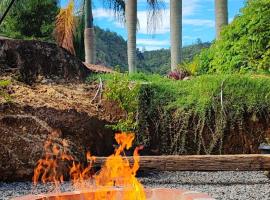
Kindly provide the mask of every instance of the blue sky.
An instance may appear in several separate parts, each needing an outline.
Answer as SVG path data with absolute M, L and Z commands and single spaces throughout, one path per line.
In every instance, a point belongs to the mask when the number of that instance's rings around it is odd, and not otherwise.
M 215 38 L 215 33 L 214 0 L 183 0 L 183 46 L 188 45 L 196 42 L 199 37 L 203 41 L 211 41 Z M 170 32 L 169 15 L 169 0 L 164 0 L 164 8 L 161 15 L 160 19 L 162 19 L 160 24 L 155 33 L 149 33 L 147 27 L 147 13 L 148 7 L 145 0 L 138 0 L 138 14 L 139 22 L 140 26 L 137 35 L 137 47 L 141 49 L 143 47 L 149 50 L 164 48 L 169 48 L 170 42 L 170 37 L 169 30 Z M 102 0 L 93 0 L 93 6 L 94 24 L 104 29 L 108 29 L 117 33 L 127 39 L 127 33 L 125 27 L 115 19 L 113 13 L 109 10 L 104 9 L 102 2 Z M 230 22 L 239 12 L 239 8 L 240 10 L 244 5 L 245 0 L 229 0 L 229 18 Z

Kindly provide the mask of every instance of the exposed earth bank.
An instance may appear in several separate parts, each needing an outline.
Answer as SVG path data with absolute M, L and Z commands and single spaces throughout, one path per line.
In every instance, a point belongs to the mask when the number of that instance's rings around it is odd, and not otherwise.
M 52 132 L 57 133 L 55 139 L 60 145 L 64 138 L 68 141 L 70 150 L 75 157 L 84 162 L 84 153 L 88 151 L 95 155 L 108 155 L 113 152 L 114 132 L 105 126 L 113 123 L 123 116 L 122 111 L 113 103 L 100 98 L 99 96 L 92 101 L 96 93 L 98 85 L 72 84 L 65 85 L 57 84 L 37 84 L 30 86 L 13 80 L 12 84 L 8 90 L 12 92 L 11 97 L 12 99 L 10 103 L 4 103 L 0 104 L 0 145 L 2 150 L 0 152 L 0 180 L 18 180 L 29 179 L 32 175 L 35 164 L 42 155 L 43 147 L 44 143 L 48 138 Z
M 17 180 L 31 180 L 36 162 L 42 157 L 44 142 L 53 136 L 52 142 L 56 144 L 60 147 L 67 140 L 70 152 L 75 159 L 85 162 L 85 153 L 89 150 L 92 154 L 101 156 L 108 155 L 113 152 L 114 132 L 106 126 L 116 122 L 123 116 L 123 112 L 115 103 L 104 100 L 102 91 L 97 84 L 85 84 L 85 78 L 96 71 L 85 66 L 80 60 L 63 49 L 54 44 L 37 41 L 14 40 L 6 38 L 0 38 L 0 80 L 10 80 L 12 84 L 0 90 L 0 180 L 8 181 Z M 3 91 L 11 95 L 11 99 L 8 103 L 1 94 Z

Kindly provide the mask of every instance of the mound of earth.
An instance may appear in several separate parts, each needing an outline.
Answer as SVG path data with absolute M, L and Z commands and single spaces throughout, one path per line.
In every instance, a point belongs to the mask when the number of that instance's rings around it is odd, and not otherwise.
M 0 97 L 0 144 L 2 151 L 0 151 L 0 180 L 22 180 L 31 178 L 35 164 L 42 154 L 44 142 L 49 138 L 52 132 L 57 131 L 57 141 L 67 140 L 70 145 L 70 150 L 79 160 L 83 162 L 85 157 L 85 153 L 88 151 L 95 155 L 104 156 L 113 153 L 114 132 L 106 126 L 111 124 L 122 118 L 124 114 L 120 108 L 113 102 L 108 101 L 102 98 L 102 90 L 99 90 L 99 84 L 94 84 L 90 85 L 81 83 L 77 83 L 63 84 L 51 82 L 51 80 L 44 79 L 39 83 L 29 85 L 12 79 L 12 84 L 5 89 L 11 94 L 11 102 L 5 103 Z M 0 79 L 10 79 L 10 77 L 0 77 Z
M 26 83 L 30 84 L 35 83 L 39 76 L 43 76 L 53 78 L 56 80 L 62 79 L 61 80 L 66 82 L 73 81 L 79 82 L 84 80 L 91 73 L 91 69 L 89 69 L 77 58 L 64 49 L 56 45 L 56 44 L 38 41 L 28 40 L 17 40 L 5 38 L 0 38 L 0 74 L 11 74 L 16 77 L 20 80 Z

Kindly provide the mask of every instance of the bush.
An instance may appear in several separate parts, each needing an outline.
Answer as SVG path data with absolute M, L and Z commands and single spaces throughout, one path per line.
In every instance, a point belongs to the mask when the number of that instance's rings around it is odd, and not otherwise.
M 236 130 L 253 135 L 253 132 L 248 128 L 251 122 L 259 121 L 268 124 L 270 111 L 270 78 L 266 76 L 230 75 L 205 75 L 197 77 L 187 81 L 177 81 L 156 75 L 135 74 L 131 76 L 118 74 L 116 75 L 106 75 L 102 78 L 106 80 L 107 96 L 111 99 L 116 100 L 127 113 L 127 118 L 119 123 L 117 127 L 121 130 L 124 126 L 124 130 L 136 130 L 137 134 L 137 142 L 144 145 L 150 149 L 158 149 L 160 154 L 173 154 L 198 153 L 203 154 L 218 153 L 222 152 L 224 136 Z
M 52 34 L 55 24 L 54 25 L 55 18 L 59 10 L 57 0 L 21 0 L 15 2 L 8 14 L 3 23 L 0 27 L 0 33 L 12 38 L 28 39 L 29 38 L 36 38 L 44 40 L 53 40 Z M 0 13 L 4 11 L 7 7 L 7 4 L 11 1 L 3 0 L 0 3 Z
M 214 73 L 233 73 L 238 72 L 242 73 L 251 72 L 257 72 L 270 73 L 270 6 L 270 0 L 250 0 L 246 2 L 246 6 L 241 10 L 241 14 L 234 19 L 233 22 L 223 29 L 220 39 L 214 42 L 214 43 L 209 49 L 204 51 L 198 56 L 195 59 L 190 65 L 192 67 L 197 69 L 197 74 Z

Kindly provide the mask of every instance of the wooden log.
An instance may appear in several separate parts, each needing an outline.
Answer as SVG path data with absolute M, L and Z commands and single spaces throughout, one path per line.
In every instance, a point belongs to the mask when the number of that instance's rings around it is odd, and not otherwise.
M 256 154 L 246 154 L 242 155 L 197 155 L 171 156 L 140 156 L 140 169 L 143 170 L 169 171 L 253 171 L 270 170 L 270 155 Z M 105 161 L 107 157 L 97 157 L 96 161 L 95 166 L 101 166 Z M 131 157 L 126 158 L 129 160 L 132 165 L 134 159 Z

